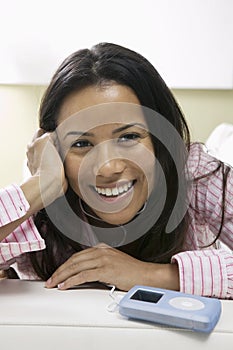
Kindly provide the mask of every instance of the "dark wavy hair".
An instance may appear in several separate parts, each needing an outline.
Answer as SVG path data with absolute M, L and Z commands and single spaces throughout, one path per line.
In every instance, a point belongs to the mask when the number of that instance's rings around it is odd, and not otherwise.
M 76 52 L 67 57 L 57 70 L 44 94 L 40 108 L 40 127 L 46 131 L 54 131 L 57 126 L 57 116 L 64 99 L 71 93 L 85 88 L 89 86 L 104 85 L 115 83 L 131 88 L 138 98 L 142 106 L 148 107 L 165 117 L 178 132 L 188 151 L 190 143 L 190 136 L 187 124 L 179 106 L 166 84 L 151 63 L 141 55 L 131 50 L 112 43 L 100 43 L 90 49 L 83 49 Z M 156 151 L 156 157 L 161 165 L 166 178 L 167 196 L 163 210 L 157 221 L 149 231 L 140 238 L 133 242 L 117 248 L 143 261 L 159 262 L 164 263 L 169 262 L 172 255 L 182 250 L 184 243 L 189 218 L 187 213 L 175 229 L 169 234 L 165 234 L 165 229 L 177 198 L 178 188 L 178 177 L 175 164 L 167 149 L 156 137 L 152 135 L 153 146 Z M 38 229 L 46 243 L 46 249 L 42 251 L 29 253 L 35 271 L 41 279 L 46 280 L 69 256 L 82 249 L 80 245 L 63 235 L 50 220 L 44 209 L 35 215 L 34 219 Z M 67 195 L 73 191 L 69 188 Z

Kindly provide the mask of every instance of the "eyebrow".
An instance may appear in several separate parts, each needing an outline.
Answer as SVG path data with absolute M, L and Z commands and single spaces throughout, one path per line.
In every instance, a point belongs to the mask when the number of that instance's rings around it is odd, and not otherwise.
M 140 123 L 130 123 L 132 124 L 127 124 L 114 130 L 113 133 L 114 134 L 125 130 L 134 126 L 139 126 L 144 129 L 146 129 L 146 126 L 144 124 Z
M 145 125 L 141 123 L 130 123 L 132 124 L 127 124 L 116 129 L 111 133 L 115 134 L 121 132 L 129 128 L 136 126 L 138 126 L 144 129 L 147 129 Z M 75 131 L 70 131 L 64 136 L 64 140 L 67 136 L 73 135 L 78 136 L 88 136 L 93 137 L 94 135 L 94 134 L 89 132 Z
M 64 137 L 65 140 L 66 138 L 67 137 L 71 135 L 80 136 L 94 136 L 94 135 L 93 133 L 78 131 L 71 131 L 67 133 Z

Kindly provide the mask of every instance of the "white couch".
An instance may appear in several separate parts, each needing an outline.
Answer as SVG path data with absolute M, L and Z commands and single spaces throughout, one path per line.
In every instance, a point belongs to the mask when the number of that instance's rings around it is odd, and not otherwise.
M 112 300 L 107 289 L 85 288 L 62 291 L 44 288 L 44 283 L 39 281 L 0 280 L 0 339 L 1 349 L 14 350 L 12 349 L 35 350 L 51 349 L 62 350 L 66 349 L 73 350 L 129 350 L 158 349 L 169 350 L 173 349 L 186 350 L 210 350 L 231 350 L 233 342 L 233 324 L 232 320 L 233 310 L 233 301 L 222 300 L 222 315 L 212 333 L 208 335 L 185 330 L 170 328 L 158 325 L 129 320 L 121 316 L 118 311 L 110 312 L 106 309 Z M 120 297 L 124 292 L 117 292 Z
M 217 158 L 233 166 L 233 124 L 226 123 L 222 123 L 215 128 L 209 136 L 207 140 L 206 141 L 206 146 L 208 150 L 209 153 L 213 155 Z

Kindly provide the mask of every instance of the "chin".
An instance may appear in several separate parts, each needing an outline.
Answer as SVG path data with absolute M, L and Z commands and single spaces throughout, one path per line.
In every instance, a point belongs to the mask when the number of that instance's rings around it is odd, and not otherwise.
M 125 215 L 125 213 L 122 213 L 122 216 L 119 212 L 118 214 L 115 213 L 107 215 L 106 213 L 105 215 L 102 213 L 96 213 L 98 216 L 99 217 L 105 222 L 112 225 L 122 225 L 126 224 L 132 220 L 135 216 L 137 212 L 136 212 L 132 215 Z

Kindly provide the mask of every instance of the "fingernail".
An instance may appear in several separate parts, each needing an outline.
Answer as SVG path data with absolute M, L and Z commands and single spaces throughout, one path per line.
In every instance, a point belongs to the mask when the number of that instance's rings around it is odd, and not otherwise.
M 47 286 L 51 285 L 52 281 L 52 278 L 49 278 L 46 282 L 46 286 Z
M 64 282 L 63 282 L 59 284 L 58 285 L 58 289 L 62 289 L 63 285 L 64 287 Z

